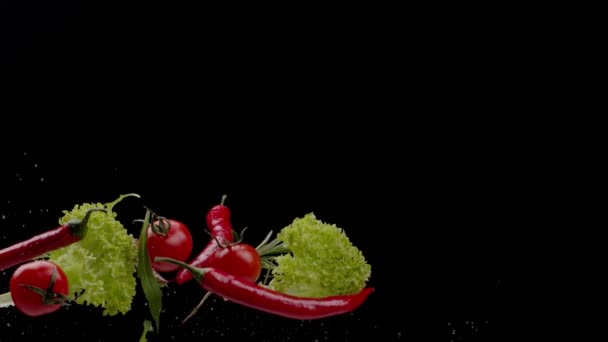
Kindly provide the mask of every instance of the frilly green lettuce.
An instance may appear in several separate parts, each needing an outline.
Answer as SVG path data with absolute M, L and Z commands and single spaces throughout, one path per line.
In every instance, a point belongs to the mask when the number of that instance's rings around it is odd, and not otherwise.
M 352 244 L 342 229 L 330 224 L 317 220 L 314 214 L 310 213 L 301 218 L 297 218 L 288 226 L 282 229 L 277 235 L 277 240 L 292 253 L 277 256 L 273 261 L 277 264 L 272 270 L 273 278 L 267 286 L 277 291 L 293 295 L 311 297 L 323 297 L 356 293 L 363 289 L 371 274 L 371 267 L 366 261 L 361 251 Z
M 99 203 L 95 204 L 89 203 L 77 205 L 70 211 L 62 211 L 65 215 L 58 221 L 62 225 L 75 218 L 82 219 L 87 210 L 93 208 L 106 208 L 107 212 L 96 212 L 91 214 L 88 223 L 88 231 L 85 237 L 79 242 L 50 253 L 49 257 L 64 270 L 69 280 L 70 293 L 78 293 L 75 299 L 76 303 L 104 307 L 103 314 L 112 316 L 118 313 L 126 314 L 131 308 L 132 300 L 136 292 L 136 280 L 135 276 L 137 260 L 137 248 L 135 238 L 127 232 L 123 225 L 116 218 L 117 214 L 111 211 L 116 202 L 106 205 Z

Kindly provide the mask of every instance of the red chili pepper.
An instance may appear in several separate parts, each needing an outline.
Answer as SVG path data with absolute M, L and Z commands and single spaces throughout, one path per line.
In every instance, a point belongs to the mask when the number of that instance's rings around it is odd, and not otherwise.
M 64 247 L 79 241 L 84 238 L 87 232 L 87 223 L 91 213 L 94 211 L 101 211 L 106 212 L 106 209 L 96 208 L 92 208 L 86 212 L 83 219 L 72 219 L 65 224 L 57 228 L 53 229 L 11 246 L 0 250 L 0 271 L 29 260 L 33 259 L 51 251 Z
M 211 256 L 218 247 L 216 239 L 217 239 L 221 242 L 233 242 L 233 228 L 230 220 L 231 214 L 229 209 L 224 204 L 227 195 L 224 195 L 219 205 L 212 207 L 206 215 L 206 222 L 211 232 L 212 237 L 210 241 L 207 245 L 189 264 L 195 267 L 208 267 Z M 194 278 L 192 274 L 185 269 L 180 269 L 177 274 L 175 281 L 180 285 Z
M 355 295 L 342 295 L 319 298 L 300 297 L 284 294 L 259 285 L 246 279 L 229 274 L 221 270 L 212 268 L 196 268 L 169 258 L 156 257 L 156 261 L 172 262 L 188 269 L 203 288 L 236 303 L 265 312 L 293 319 L 309 320 L 323 318 L 353 311 L 359 307 L 374 290 L 370 287 L 365 288 Z

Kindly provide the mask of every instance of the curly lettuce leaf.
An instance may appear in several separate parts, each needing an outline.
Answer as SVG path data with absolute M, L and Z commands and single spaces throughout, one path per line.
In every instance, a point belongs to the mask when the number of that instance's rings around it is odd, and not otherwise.
M 276 266 L 272 271 L 273 278 L 267 286 L 277 291 L 293 295 L 311 297 L 324 297 L 338 295 L 354 294 L 363 289 L 371 274 L 371 267 L 366 261 L 361 251 L 352 244 L 342 229 L 334 225 L 325 223 L 317 219 L 314 214 L 310 213 L 301 218 L 297 218 L 288 226 L 284 228 L 277 234 L 277 239 L 292 253 L 281 255 L 275 258 Z
M 135 276 L 137 260 L 137 250 L 135 238 L 127 232 L 123 225 L 116 218 L 117 214 L 111 211 L 117 201 L 106 205 L 87 203 L 77 205 L 70 211 L 62 211 L 65 215 L 58 221 L 61 225 L 75 218 L 82 219 L 87 210 L 93 208 L 105 208 L 107 212 L 95 212 L 91 214 L 88 223 L 88 231 L 85 237 L 79 242 L 50 253 L 49 257 L 64 270 L 69 280 L 70 292 L 76 295 L 75 303 L 103 307 L 103 314 L 112 316 L 120 313 L 124 314 L 130 311 L 132 300 L 136 292 L 136 280 Z

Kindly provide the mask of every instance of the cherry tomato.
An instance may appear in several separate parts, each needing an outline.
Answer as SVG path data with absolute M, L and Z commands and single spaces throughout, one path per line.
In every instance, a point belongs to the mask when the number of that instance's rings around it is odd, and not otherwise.
M 186 225 L 178 221 L 170 219 L 161 220 L 170 224 L 166 235 L 154 233 L 151 227 L 148 228 L 148 236 L 147 247 L 152 267 L 159 272 L 171 272 L 177 270 L 180 266 L 164 262 L 157 263 L 153 261 L 157 257 L 166 257 L 185 262 L 189 258 L 193 248 L 193 242 L 191 234 Z M 156 221 L 152 224 L 159 225 L 163 223 L 160 221 Z
M 69 289 L 69 285 L 67 277 L 63 270 L 58 266 L 52 262 L 44 260 L 37 260 L 22 265 L 15 270 L 10 281 L 10 290 L 11 296 L 16 308 L 24 314 L 32 317 L 39 316 L 57 311 L 61 308 L 62 304 L 53 304 L 61 301 L 61 297 L 67 296 Z M 31 286 L 36 288 L 40 291 L 47 292 L 48 303 L 44 303 L 45 297 L 41 294 L 26 286 Z M 53 273 L 55 273 L 55 282 L 50 290 Z
M 215 268 L 222 270 L 236 276 L 240 276 L 255 282 L 261 274 L 261 259 L 256 249 L 250 245 L 242 243 L 238 243 L 230 246 L 217 248 L 211 258 L 210 265 Z

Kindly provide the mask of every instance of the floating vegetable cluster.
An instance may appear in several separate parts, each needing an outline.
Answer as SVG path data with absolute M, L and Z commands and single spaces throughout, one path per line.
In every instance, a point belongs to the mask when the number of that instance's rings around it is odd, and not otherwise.
M 233 232 L 230 220 L 230 211 L 224 204 L 225 197 L 207 213 L 206 222 L 212 237 L 204 249 L 188 262 L 192 247 L 191 234 L 181 222 L 159 216 L 147 209 L 139 235 L 139 242 L 129 233 L 118 219 L 112 207 L 125 198 L 136 194 L 126 194 L 109 204 L 87 203 L 76 205 L 59 219 L 60 227 L 28 240 L 0 250 L 0 270 L 37 258 L 49 258 L 48 269 L 56 269 L 35 286 L 27 285 L 28 297 L 41 296 L 54 305 L 61 305 L 66 301 L 103 308 L 103 316 L 129 313 L 139 279 L 149 305 L 150 312 L 158 333 L 162 308 L 162 285 L 169 284 L 158 272 L 176 272 L 175 281 L 179 286 L 194 277 L 208 292 L 201 302 L 184 322 L 200 308 L 205 299 L 214 293 L 232 302 L 272 314 L 295 319 L 318 319 L 353 311 L 364 302 L 373 289 L 365 286 L 371 275 L 371 267 L 366 261 L 361 251 L 353 245 L 342 229 L 319 220 L 311 213 L 296 219 L 270 240 L 272 232 L 255 248 L 242 242 L 243 236 Z M 58 272 L 64 273 L 69 281 L 68 296 L 54 291 Z M 1 294 L 0 308 L 12 304 L 10 294 Z M 146 319 L 142 340 L 153 324 Z M 262 267 L 268 269 L 262 280 L 258 280 Z M 176 270 L 172 265 L 179 265 L 183 269 Z M 23 293 L 22 283 L 16 287 Z

